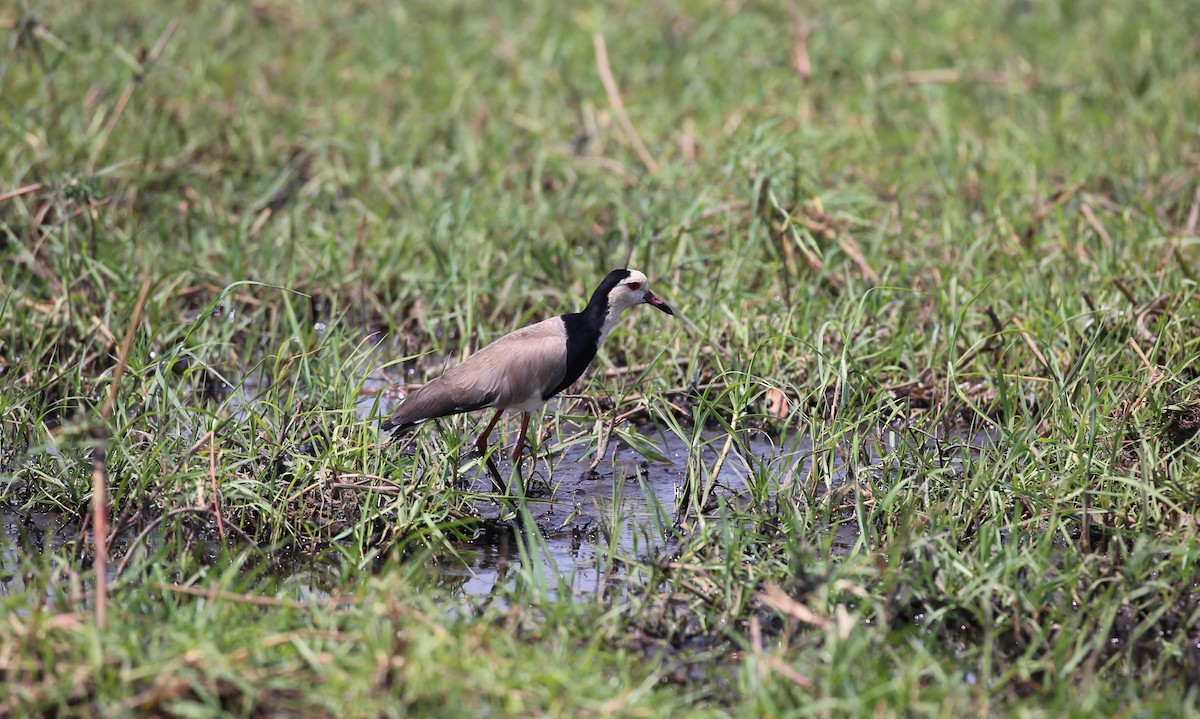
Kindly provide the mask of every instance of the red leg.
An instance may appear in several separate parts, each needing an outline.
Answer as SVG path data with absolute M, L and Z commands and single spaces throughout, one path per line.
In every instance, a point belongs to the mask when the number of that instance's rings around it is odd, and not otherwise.
M 503 411 L 503 408 L 498 408 L 492 419 L 478 439 L 475 445 L 477 450 L 481 453 L 486 453 L 488 437 L 498 421 Z
M 514 463 L 518 462 L 520 457 L 523 452 L 526 433 L 530 420 L 530 412 L 524 412 L 520 432 L 517 439 L 516 446 L 514 450 L 513 459 Z

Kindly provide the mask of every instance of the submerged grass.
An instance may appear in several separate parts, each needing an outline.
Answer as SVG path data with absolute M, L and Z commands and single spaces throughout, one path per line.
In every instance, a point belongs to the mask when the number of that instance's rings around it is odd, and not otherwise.
M 610 3 L 582 9 L 559 3 L 257 3 L 240 5 L 23 3 L 0 12 L 0 259 L 0 500 L 7 525 L 0 569 L 0 714 L 601 715 L 1194 715 L 1200 676 L 1196 433 L 1200 428 L 1195 267 L 1200 221 L 1198 19 L 1169 3 L 913 3 Z M 581 598 L 540 561 L 548 540 L 515 520 L 520 567 L 484 598 L 427 569 L 478 535 L 490 482 L 459 460 L 479 418 L 452 418 L 403 446 L 385 445 L 373 422 L 402 390 L 515 325 L 579 306 L 604 272 L 627 263 L 645 270 L 679 318 L 637 313 L 610 338 L 581 395 L 542 417 L 536 475 L 553 486 L 565 450 L 596 454 L 602 479 L 629 474 L 608 459 L 621 438 L 649 459 L 681 446 L 677 505 L 657 508 L 638 471 L 612 491 L 649 495 L 653 519 L 623 546 L 623 516 L 596 530 L 604 582 Z M 99 470 L 106 474 L 112 549 L 107 623 L 97 622 L 90 501 Z M 744 491 L 721 479 L 735 456 L 748 462 Z M 541 517 L 537 498 L 501 509 Z M 100 413 L 121 366 L 111 416 Z M 151 285 L 136 325 L 138 289 Z

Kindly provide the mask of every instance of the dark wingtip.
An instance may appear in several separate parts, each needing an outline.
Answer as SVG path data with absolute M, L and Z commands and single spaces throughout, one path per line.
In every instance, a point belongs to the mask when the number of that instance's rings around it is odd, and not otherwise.
M 391 434 L 393 438 L 399 437 L 416 427 L 419 423 L 415 422 L 407 423 L 395 423 L 391 417 L 381 423 L 380 427 L 383 432 Z

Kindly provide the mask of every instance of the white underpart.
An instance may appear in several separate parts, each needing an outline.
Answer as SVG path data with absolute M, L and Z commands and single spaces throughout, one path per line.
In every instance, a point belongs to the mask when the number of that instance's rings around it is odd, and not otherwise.
M 610 304 L 609 310 L 601 329 L 597 342 L 597 349 L 603 344 L 605 340 L 621 319 L 621 310 L 614 310 Z
M 546 404 L 546 400 L 544 400 L 540 391 L 538 391 L 524 400 L 508 405 L 507 409 L 525 412 L 533 412 L 539 409 Z

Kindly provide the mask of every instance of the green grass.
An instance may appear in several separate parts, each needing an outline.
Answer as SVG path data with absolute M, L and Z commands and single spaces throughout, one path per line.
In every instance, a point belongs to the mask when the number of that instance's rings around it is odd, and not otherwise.
M 0 12 L 0 499 L 6 520 L 51 515 L 62 531 L 5 538 L 0 578 L 0 714 L 459 715 L 1012 716 L 1195 715 L 1200 674 L 1200 595 L 1196 593 L 1200 321 L 1195 294 L 1200 198 L 1200 21 L 1171 2 L 898 2 L 781 4 L 620 2 L 582 8 L 562 3 L 119 3 L 23 2 Z M 608 340 L 582 401 L 542 418 L 544 447 L 597 449 L 605 424 L 629 412 L 657 444 L 683 447 L 681 522 L 651 528 L 654 545 L 631 553 L 597 539 L 617 586 L 579 599 L 532 569 L 545 540 L 529 537 L 524 568 L 487 598 L 469 596 L 427 569 L 456 540 L 472 536 L 486 481 L 456 461 L 480 418 L 450 419 L 402 453 L 361 418 L 387 383 L 418 382 L 488 339 L 532 319 L 579 307 L 601 276 L 626 262 L 647 272 L 679 317 L 639 312 Z M 89 512 L 100 448 L 116 535 L 105 627 L 97 623 Z M 736 497 L 715 478 L 729 451 L 746 455 L 765 433 L 776 444 L 811 435 L 811 475 L 795 475 L 787 458 L 752 457 L 746 492 Z M 595 39 L 602 38 L 640 152 L 605 91 Z M 975 453 L 938 433 L 986 431 L 992 442 Z M 765 407 L 769 389 L 788 395 L 791 414 L 777 419 Z M 101 412 L 119 365 L 125 368 L 108 417 Z M 552 455 L 541 474 L 574 471 Z M 887 426 L 905 441 L 880 444 Z M 151 288 L 134 324 L 142 282 Z

